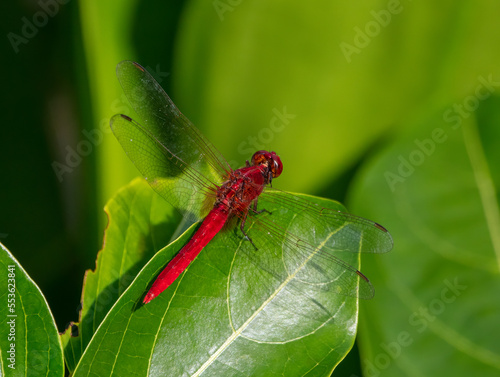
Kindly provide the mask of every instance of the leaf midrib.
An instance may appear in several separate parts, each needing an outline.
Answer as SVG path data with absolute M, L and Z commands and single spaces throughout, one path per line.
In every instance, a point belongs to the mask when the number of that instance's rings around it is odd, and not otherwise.
M 452 347 L 477 360 L 487 365 L 489 365 L 497 369 L 500 369 L 500 355 L 497 354 L 460 334 L 446 323 L 437 318 L 432 321 L 428 321 L 427 324 L 429 328 L 441 339 Z M 425 304 L 414 295 L 411 290 L 400 284 L 391 284 L 389 287 L 406 307 L 408 308 L 410 312 L 417 313 L 421 307 L 425 307 Z
M 324 240 L 315 250 L 293 273 L 288 275 L 287 277 L 262 304 L 259 308 L 255 310 L 249 318 L 237 329 L 232 331 L 233 332 L 228 338 L 209 358 L 191 377 L 194 377 L 198 376 L 206 370 L 222 353 L 235 339 L 239 337 L 242 333 L 253 321 L 258 314 L 280 293 L 283 288 L 285 288 L 296 275 L 309 261 L 328 241 L 332 237 L 344 227 L 340 227 L 329 234 Z M 230 319 L 231 317 L 229 310 L 229 303 L 228 306 L 228 315 Z M 228 301 L 229 299 L 229 293 L 228 295 Z M 229 279 L 230 274 L 228 276 Z

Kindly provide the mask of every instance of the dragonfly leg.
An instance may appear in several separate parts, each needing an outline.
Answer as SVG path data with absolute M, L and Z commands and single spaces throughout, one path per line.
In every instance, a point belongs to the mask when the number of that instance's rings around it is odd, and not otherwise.
M 247 240 L 249 240 L 252 245 L 255 248 L 256 252 L 258 249 L 255 245 L 251 238 L 248 236 L 244 229 L 244 227 L 248 213 L 247 212 L 242 220 L 241 219 L 240 229 L 243 234 Z
M 271 214 L 273 213 L 267 210 L 268 209 L 263 209 L 259 211 L 257 211 L 257 209 L 258 199 L 255 199 L 253 203 L 253 209 L 255 214 L 257 215 L 265 212 L 269 214 Z
M 265 212 L 271 215 L 273 213 L 271 212 L 266 209 L 263 209 L 259 211 L 255 211 L 255 215 L 256 213 L 257 215 Z

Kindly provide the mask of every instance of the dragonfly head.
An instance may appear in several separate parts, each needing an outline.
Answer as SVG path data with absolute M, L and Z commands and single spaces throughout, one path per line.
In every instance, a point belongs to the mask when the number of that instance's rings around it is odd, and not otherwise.
M 272 174 L 272 178 L 276 178 L 282 173 L 283 167 L 282 163 L 278 155 L 272 151 L 270 152 L 262 150 L 256 152 L 252 157 L 252 164 L 256 166 L 259 165 L 266 165 Z

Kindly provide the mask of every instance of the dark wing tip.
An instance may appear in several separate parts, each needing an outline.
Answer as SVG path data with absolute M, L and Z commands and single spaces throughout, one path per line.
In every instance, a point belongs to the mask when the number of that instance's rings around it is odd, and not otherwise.
M 356 271 L 356 273 L 359 277 L 367 282 L 369 282 L 369 280 L 364 274 L 359 271 Z
M 383 232 L 383 240 L 384 238 L 383 245 L 379 252 L 383 253 L 388 252 L 393 249 L 394 243 L 392 236 L 386 228 L 381 225 L 377 223 L 373 223 L 375 227 Z
M 127 115 L 121 114 L 115 114 L 110 120 L 110 126 L 112 131 L 115 132 L 115 130 L 114 126 L 116 126 L 115 122 L 120 120 L 119 119 L 119 118 L 123 118 L 125 120 L 129 122 L 133 122 L 132 118 L 128 117 Z
M 132 62 L 133 66 L 134 65 L 139 69 L 144 72 L 146 71 L 144 67 L 142 67 L 139 63 L 135 62 Z
M 377 223 L 374 223 L 375 227 L 376 227 L 381 230 L 388 233 L 388 230 L 384 227 L 381 225 Z
M 138 63 L 130 60 L 126 60 L 119 62 L 116 67 L 116 74 L 121 84 L 121 80 L 120 78 L 123 74 L 127 74 L 127 71 L 138 71 L 142 72 L 140 74 L 147 72 L 145 68 Z M 123 83 L 122 86 L 123 88 Z

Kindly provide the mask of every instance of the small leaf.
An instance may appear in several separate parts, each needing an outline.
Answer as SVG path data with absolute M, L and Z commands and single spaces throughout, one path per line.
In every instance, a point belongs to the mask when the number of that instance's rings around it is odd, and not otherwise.
M 82 297 L 83 304 L 78 324 L 72 323 L 62 336 L 68 370 L 73 371 L 87 345 L 90 341 L 99 325 L 116 301 L 134 279 L 138 272 L 151 257 L 160 249 L 167 244 L 179 221 L 180 216 L 161 198 L 149 188 L 143 179 L 138 178 L 124 188 L 106 205 L 105 210 L 109 218 L 109 225 L 105 232 L 104 247 L 98 254 L 95 271 L 87 271 L 84 282 Z
M 248 256 L 254 249 L 241 235 L 237 228 L 217 235 L 173 285 L 146 306 L 141 304 L 144 295 L 156 276 L 194 233 L 196 224 L 174 242 L 159 252 L 143 269 L 117 302 L 101 324 L 76 368 L 74 376 L 101 375 L 169 376 L 192 375 L 217 376 L 279 375 L 294 376 L 328 376 L 351 348 L 355 337 L 357 321 L 357 299 L 334 294 L 311 286 L 307 290 L 296 281 L 277 282 Z M 345 209 L 337 203 L 307 196 L 309 200 L 341 210 Z M 265 245 L 265 233 L 252 236 L 255 243 Z M 348 262 L 355 266 L 359 265 L 358 254 L 350 253 Z M 288 225 L 293 224 L 294 214 L 289 212 Z M 278 208 L 267 208 L 272 212 Z M 306 233 L 305 237 L 315 237 Z M 280 250 L 274 250 L 279 256 Z
M 445 366 L 447 376 L 498 376 L 500 371 L 500 344 L 493 334 L 498 328 L 500 277 L 499 273 L 500 249 L 500 214 L 498 200 L 500 181 L 498 173 L 498 142 L 500 138 L 499 117 L 500 99 L 490 93 L 483 103 L 471 96 L 467 97 L 467 108 L 480 103 L 478 111 L 457 112 L 458 104 L 454 104 L 415 124 L 412 132 L 400 137 L 365 170 L 353 193 L 354 208 L 362 215 L 368 216 L 376 214 L 394 236 L 396 248 L 389 257 L 377 259 L 376 264 L 366 263 L 366 270 L 378 289 L 384 282 L 387 287 L 379 289 L 375 301 L 363 303 L 361 333 L 362 364 L 367 374 L 390 376 L 413 375 L 430 376 Z M 428 355 L 439 355 L 438 360 Z M 480 93 L 489 93 L 485 87 Z
M 64 368 L 61 344 L 54 319 L 46 301 L 40 290 L 27 274 L 19 263 L 5 247 L 0 242 L 0 303 L 0 318 L 2 318 L 2 329 L 0 338 L 1 364 L 2 375 L 9 376 L 64 376 Z

